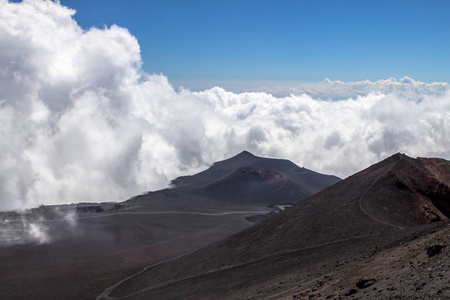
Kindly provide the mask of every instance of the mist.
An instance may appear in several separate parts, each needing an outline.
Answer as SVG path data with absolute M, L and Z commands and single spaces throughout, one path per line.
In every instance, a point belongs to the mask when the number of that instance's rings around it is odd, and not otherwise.
M 77 233 L 78 229 L 77 224 L 76 211 L 74 207 L 41 206 L 39 209 L 34 209 L 23 211 L 4 212 L 0 216 L 0 247 L 27 244 L 32 244 L 41 245 L 49 243 Z
M 105 28 L 82 29 L 73 18 L 75 11 L 51 1 L 27 0 L 17 3 L 0 0 L 0 152 L 0 210 L 26 209 L 44 204 L 119 201 L 144 192 L 167 187 L 170 181 L 178 176 L 195 173 L 206 168 L 214 162 L 247 150 L 256 155 L 290 159 L 297 164 L 319 172 L 346 177 L 396 152 L 403 152 L 411 156 L 435 156 L 450 159 L 450 91 L 448 83 L 423 83 L 407 77 L 374 82 L 366 81 L 349 83 L 327 80 L 322 83 L 297 85 L 291 89 L 285 86 L 283 92 L 261 88 L 248 92 L 240 90 L 240 86 L 214 87 L 195 91 L 174 85 L 162 74 L 148 74 L 143 71 L 138 40 L 126 29 L 115 25 Z M 30 227 L 30 232 L 39 238 L 45 231 Z

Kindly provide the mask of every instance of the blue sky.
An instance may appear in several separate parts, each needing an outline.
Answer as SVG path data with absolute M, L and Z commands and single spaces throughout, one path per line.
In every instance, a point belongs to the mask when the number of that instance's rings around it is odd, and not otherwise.
M 170 1 L 60 0 L 62 4 L 77 10 L 74 23 L 69 9 L 49 0 L 27 0 L 19 5 L 0 0 L 0 154 L 0 174 L 10 174 L 0 178 L 0 210 L 32 207 L 48 204 L 123 200 L 143 192 L 167 187 L 170 179 L 199 172 L 213 163 L 247 150 L 259 156 L 285 158 L 315 171 L 346 177 L 398 151 L 413 156 L 450 158 L 450 83 L 426 84 L 422 82 L 450 81 L 449 44 L 449 1 L 322 1 Z M 142 68 L 136 64 L 141 49 L 144 69 L 151 75 L 138 78 Z M 87 30 L 79 30 L 78 23 Z
M 345 81 L 376 80 L 384 78 L 409 76 L 425 82 L 442 81 L 450 82 L 450 17 L 450 1 L 381 0 L 373 1 L 282 1 L 219 1 L 213 0 L 201 1 L 155 0 L 151 1 L 97 0 L 61 0 L 61 4 L 78 10 L 75 19 L 83 28 L 108 26 L 115 24 L 127 28 L 139 41 L 145 70 L 150 73 L 162 73 L 173 80 L 240 80 L 321 81 L 326 78 Z

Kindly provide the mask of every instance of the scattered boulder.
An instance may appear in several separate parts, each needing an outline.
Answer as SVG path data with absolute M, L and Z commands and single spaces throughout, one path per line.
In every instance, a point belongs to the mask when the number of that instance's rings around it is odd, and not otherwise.
M 357 291 L 356 289 L 350 289 L 345 295 L 345 296 L 349 296 L 354 294 L 358 292 Z
M 443 245 L 435 244 L 437 245 L 429 246 L 427 249 L 427 255 L 430 257 L 434 256 L 440 253 L 444 247 Z
M 369 287 L 374 284 L 376 280 L 372 278 L 361 278 L 356 284 L 357 287 L 361 289 L 363 289 Z

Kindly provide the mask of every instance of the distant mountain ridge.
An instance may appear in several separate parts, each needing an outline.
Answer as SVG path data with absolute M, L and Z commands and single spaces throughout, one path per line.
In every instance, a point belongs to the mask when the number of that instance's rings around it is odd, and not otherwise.
M 256 156 L 247 151 L 243 151 L 235 156 L 225 160 L 214 163 L 211 167 L 204 171 L 194 175 L 178 177 L 172 181 L 172 186 L 179 188 L 188 188 L 200 194 L 211 195 L 218 199 L 230 201 L 270 203 L 279 204 L 296 203 L 309 197 L 321 190 L 342 180 L 335 176 L 329 175 L 325 175 L 300 167 L 288 160 L 265 158 Z

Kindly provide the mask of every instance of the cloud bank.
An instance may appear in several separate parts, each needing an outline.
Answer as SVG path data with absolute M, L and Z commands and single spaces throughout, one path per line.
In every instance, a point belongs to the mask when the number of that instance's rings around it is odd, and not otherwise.
M 412 156 L 435 156 L 450 158 L 450 98 L 449 85 L 445 83 L 424 84 L 406 77 L 398 81 L 391 79 L 374 82 L 347 83 L 326 81 L 311 85 L 310 91 L 305 90 L 282 97 L 273 96 L 270 92 L 231 92 L 219 87 L 195 92 L 181 88 L 174 88 L 165 76 L 145 73 L 142 68 L 138 41 L 126 29 L 115 25 L 108 28 L 83 30 L 72 17 L 75 11 L 51 1 L 31 0 L 16 3 L 0 0 L 0 146 L 0 210 L 21 209 L 46 204 L 86 202 L 118 201 L 146 191 L 163 188 L 175 177 L 200 171 L 215 161 L 226 158 L 246 149 L 257 155 L 286 158 L 313 170 L 345 177 L 387 156 L 400 151 Z
M 437 82 L 429 84 L 424 82 L 416 81 L 406 76 L 398 80 L 394 78 L 384 79 L 373 82 L 368 80 L 353 82 L 334 81 L 327 79 L 321 82 L 288 82 L 266 81 L 240 81 L 228 80 L 216 82 L 210 81 L 180 80 L 173 82 L 175 86 L 186 86 L 195 91 L 200 91 L 211 88 L 218 85 L 228 90 L 236 93 L 253 92 L 262 92 L 271 94 L 277 97 L 286 97 L 292 95 L 306 94 L 316 99 L 329 100 L 339 100 L 351 98 L 355 98 L 359 96 L 366 96 L 371 93 L 395 94 L 401 97 L 405 97 L 411 100 L 419 101 L 423 99 L 424 95 L 443 95 L 450 88 L 450 84 L 445 82 Z

